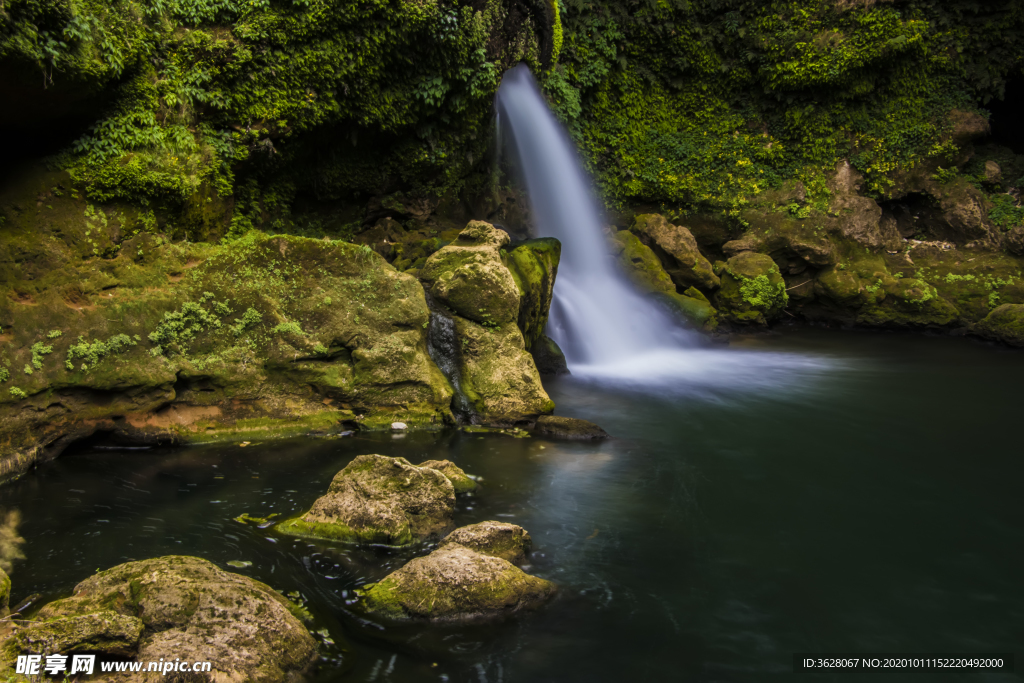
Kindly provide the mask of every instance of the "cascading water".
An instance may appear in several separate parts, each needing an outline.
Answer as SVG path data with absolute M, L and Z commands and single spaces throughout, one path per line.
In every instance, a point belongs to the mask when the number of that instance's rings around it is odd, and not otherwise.
M 673 315 L 634 289 L 622 278 L 611 256 L 600 209 L 567 133 L 550 111 L 528 68 L 522 64 L 505 73 L 496 98 L 499 133 L 512 150 L 526 184 L 537 234 L 558 238 L 563 246 L 547 333 L 562 348 L 572 373 L 578 377 L 623 381 L 633 384 L 673 384 L 682 379 L 690 385 L 730 383 L 729 375 L 744 385 L 770 383 L 797 368 L 821 363 L 804 357 L 781 354 L 757 354 L 702 348 L 699 336 L 680 327 Z M 750 364 L 741 361 L 757 355 L 758 375 L 752 376 Z

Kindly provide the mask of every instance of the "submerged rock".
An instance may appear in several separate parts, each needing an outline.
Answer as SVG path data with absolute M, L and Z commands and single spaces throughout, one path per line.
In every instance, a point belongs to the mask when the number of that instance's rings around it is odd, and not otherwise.
M 475 490 L 478 486 L 476 482 L 465 473 L 464 471 L 449 460 L 430 460 L 419 463 L 418 467 L 433 469 L 442 473 L 452 484 L 456 494 L 465 493 Z
M 977 324 L 976 331 L 986 337 L 1017 347 L 1024 347 L 1024 304 L 1004 304 L 992 310 L 989 315 Z
M 533 431 L 537 434 L 552 437 L 581 440 L 602 439 L 609 438 L 609 434 L 599 426 L 586 420 L 575 418 L 556 416 L 543 416 L 538 419 Z
M 20 654 L 89 652 L 120 656 L 143 662 L 163 660 L 210 661 L 213 667 L 212 675 L 196 680 L 251 681 L 291 681 L 316 660 L 316 643 L 305 627 L 292 613 L 297 607 L 264 583 L 224 571 L 204 559 L 182 556 L 168 556 L 119 565 L 88 578 L 76 586 L 73 596 L 44 605 L 35 622 L 17 628 L 1 647 L 5 663 L 10 664 Z M 170 680 L 151 673 L 142 680 Z
M 487 521 L 458 528 L 450 534 L 440 543 L 439 548 L 452 544 L 458 544 L 482 554 L 503 559 L 515 565 L 524 561 L 532 545 L 532 539 L 526 530 L 516 524 L 494 521 Z
M 436 469 L 412 466 L 406 459 L 369 454 L 358 456 L 334 477 L 326 494 L 318 499 L 307 513 L 298 518 L 286 521 L 275 528 L 282 533 L 341 541 L 398 545 L 440 536 L 450 528 L 455 504 L 455 488 L 446 475 Z
M 506 560 L 481 553 L 452 541 L 426 556 L 413 560 L 378 583 L 367 586 L 356 592 L 362 598 L 361 607 L 371 614 L 385 618 L 405 620 L 455 621 L 499 618 L 543 605 L 556 593 L 554 583 L 527 574 Z

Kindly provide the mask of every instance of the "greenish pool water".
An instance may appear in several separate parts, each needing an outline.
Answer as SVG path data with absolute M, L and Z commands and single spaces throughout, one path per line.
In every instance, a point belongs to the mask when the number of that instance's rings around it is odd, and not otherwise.
M 12 602 L 34 592 L 57 598 L 93 572 L 128 560 L 171 554 L 198 555 L 226 568 L 233 559 L 253 563 L 239 572 L 304 597 L 326 642 L 317 681 L 764 681 L 791 678 L 793 652 L 1014 652 L 1024 641 L 1024 525 L 1021 391 L 1024 386 L 1024 354 L 961 339 L 797 330 L 735 343 L 736 350 L 788 353 L 820 362 L 757 381 L 645 391 L 570 378 L 546 383 L 560 414 L 595 420 L 617 438 L 598 444 L 455 433 L 392 435 L 142 451 L 83 449 L 0 489 L 0 505 L 21 509 L 26 559 L 15 563 Z M 560 596 L 541 612 L 491 627 L 382 626 L 363 619 L 350 606 L 352 588 L 381 577 L 424 549 L 391 551 L 300 541 L 233 521 L 239 514 L 299 513 L 323 493 L 334 474 L 361 452 L 421 459 L 447 458 L 485 481 L 479 495 L 459 500 L 459 525 L 495 518 L 523 525 L 535 540 L 531 572 L 559 583 Z M 896 674 L 888 679 L 1019 681 L 1020 666 L 1015 674 Z M 874 676 L 801 674 L 811 680 L 866 680 Z

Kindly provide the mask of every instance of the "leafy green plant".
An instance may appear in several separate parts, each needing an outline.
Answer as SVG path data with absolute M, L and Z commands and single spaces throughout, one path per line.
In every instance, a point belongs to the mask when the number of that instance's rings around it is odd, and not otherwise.
M 126 334 L 117 334 L 106 340 L 95 340 L 88 342 L 84 337 L 80 336 L 77 341 L 68 348 L 65 365 L 68 370 L 74 370 L 76 359 L 84 360 L 79 369 L 84 372 L 96 366 L 105 357 L 112 354 L 117 354 L 137 345 L 137 341 Z

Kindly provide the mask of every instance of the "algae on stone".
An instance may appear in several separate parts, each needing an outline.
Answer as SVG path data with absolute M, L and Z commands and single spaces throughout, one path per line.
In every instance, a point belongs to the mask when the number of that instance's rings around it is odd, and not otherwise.
M 427 467 L 415 467 L 405 459 L 368 454 L 358 456 L 334 477 L 325 495 L 319 498 L 305 515 L 278 524 L 275 528 L 280 533 L 357 543 L 399 545 L 440 537 L 451 527 L 455 503 L 455 489 L 451 481 L 440 471 Z
M 532 546 L 532 540 L 528 532 L 520 526 L 510 523 L 494 521 L 487 521 L 458 528 L 443 539 L 439 546 L 443 548 L 450 544 L 458 544 L 482 554 L 503 559 L 513 564 L 520 564 L 525 560 Z
M 179 658 L 185 661 L 211 661 L 214 675 L 229 680 L 287 681 L 306 670 L 316 658 L 316 642 L 293 613 L 290 601 L 259 581 L 224 571 L 204 559 L 182 556 L 169 556 L 126 563 L 96 574 L 76 585 L 73 596 L 45 604 L 35 620 L 17 628 L 1 648 L 6 664 L 11 664 L 18 654 L 38 653 L 48 646 L 52 652 L 96 652 L 126 657 L 143 662 Z
M 456 343 L 455 353 L 461 391 L 472 412 L 471 420 L 487 424 L 510 425 L 534 419 L 537 415 L 551 412 L 554 405 L 544 390 L 534 361 L 526 350 L 523 335 L 517 323 L 520 310 L 520 291 L 510 271 L 503 263 L 501 249 L 510 242 L 507 234 L 484 222 L 472 221 L 460 234 L 458 240 L 435 253 L 427 261 L 419 276 L 436 301 L 452 310 Z
M 477 483 L 464 472 L 464 471 L 449 460 L 428 460 L 419 464 L 418 467 L 434 469 L 442 473 L 452 484 L 457 495 L 458 494 L 470 492 L 478 488 Z
M 721 270 L 722 286 L 715 296 L 720 314 L 731 322 L 744 325 L 765 325 L 777 319 L 788 302 L 785 283 L 777 265 L 769 256 L 752 252 L 743 252 L 730 258 Z
M 360 608 L 374 616 L 397 620 L 464 621 L 502 618 L 519 612 L 538 608 L 552 598 L 556 591 L 555 584 L 527 574 L 504 559 L 483 554 L 454 542 L 437 549 L 427 556 L 414 559 L 376 584 L 368 585 L 358 590 Z

